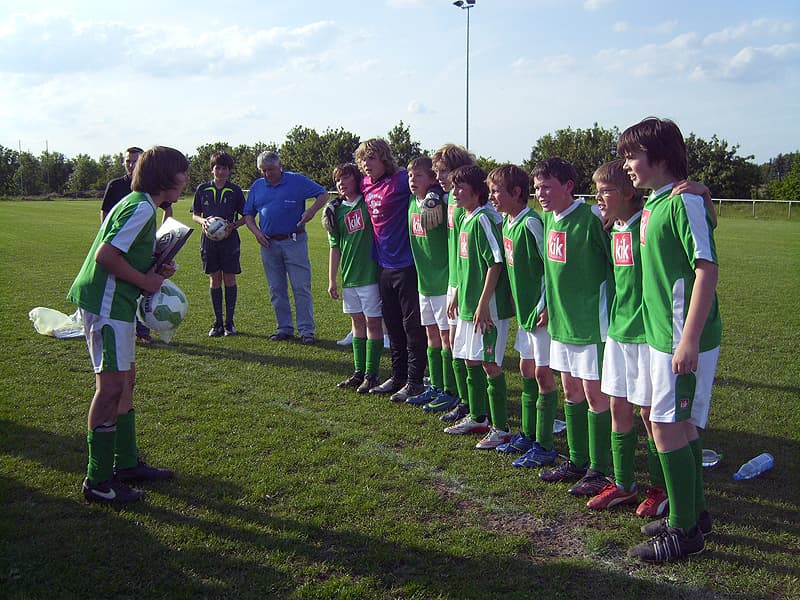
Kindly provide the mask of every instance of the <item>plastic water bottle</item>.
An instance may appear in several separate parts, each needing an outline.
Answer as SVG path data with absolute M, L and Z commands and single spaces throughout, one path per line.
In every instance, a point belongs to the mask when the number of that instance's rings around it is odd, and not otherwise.
M 733 475 L 733 479 L 737 481 L 749 479 L 756 477 L 760 475 L 774 466 L 774 459 L 772 455 L 768 453 L 762 453 L 741 466 L 739 470 Z
M 565 431 L 566 427 L 566 422 L 555 418 L 553 428 L 553 434 L 556 435 L 560 434 Z

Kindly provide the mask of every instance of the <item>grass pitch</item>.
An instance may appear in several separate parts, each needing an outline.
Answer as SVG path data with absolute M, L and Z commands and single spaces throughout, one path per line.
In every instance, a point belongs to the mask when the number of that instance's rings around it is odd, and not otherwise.
M 44 306 L 72 313 L 65 296 L 97 229 L 98 201 L 0 202 L 4 233 L 0 241 L 0 337 L 0 589 L 6 598 L 192 598 L 196 597 L 273 598 L 796 598 L 800 597 L 799 541 L 800 405 L 800 224 L 722 216 L 716 236 L 721 260 L 719 293 L 724 325 L 722 350 L 705 446 L 724 454 L 721 464 L 705 471 L 708 502 L 716 521 L 705 554 L 680 563 L 656 567 L 641 565 L 626 558 L 627 547 L 641 540 L 641 521 L 628 510 L 592 513 L 563 486 L 543 484 L 535 471 L 513 469 L 508 458 L 472 449 L 476 439 L 442 435 L 439 421 L 414 408 L 336 390 L 335 383 L 352 371 L 351 353 L 335 343 L 349 328 L 339 304 L 327 298 L 327 247 L 317 221 L 309 226 L 319 343 L 313 347 L 267 341 L 275 326 L 256 243 L 244 230 L 236 338 L 207 338 L 212 319 L 206 276 L 201 272 L 197 238 L 178 255 L 180 268 L 174 279 L 190 300 L 190 313 L 170 344 L 137 349 L 138 382 L 136 392 L 139 444 L 149 462 L 177 469 L 176 480 L 147 486 L 147 501 L 121 510 L 84 504 L 79 489 L 86 462 L 86 415 L 94 381 L 83 340 L 56 340 L 36 334 L 26 316 L 31 307 Z M 741 463 L 764 450 L 776 456 L 776 467 L 757 480 L 736 483 L 730 477 Z M 521 383 L 513 351 L 506 360 L 513 427 L 518 425 Z M 175 206 L 178 219 L 189 224 L 187 199 Z M 643 450 L 638 457 L 638 474 L 646 473 Z

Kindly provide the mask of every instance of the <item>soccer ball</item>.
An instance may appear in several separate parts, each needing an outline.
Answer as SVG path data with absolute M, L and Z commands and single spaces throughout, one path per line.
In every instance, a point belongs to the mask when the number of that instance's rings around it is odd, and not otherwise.
M 188 308 L 188 302 L 182 291 L 173 283 L 169 280 L 164 280 L 159 291 L 152 294 L 144 295 L 139 299 L 138 310 L 139 319 L 147 326 L 161 333 L 161 338 L 165 338 L 164 333 L 170 332 L 170 336 L 186 316 Z
M 214 241 L 222 241 L 228 237 L 227 222 L 223 217 L 214 216 L 209 218 L 207 221 L 207 226 L 205 233 L 208 238 Z

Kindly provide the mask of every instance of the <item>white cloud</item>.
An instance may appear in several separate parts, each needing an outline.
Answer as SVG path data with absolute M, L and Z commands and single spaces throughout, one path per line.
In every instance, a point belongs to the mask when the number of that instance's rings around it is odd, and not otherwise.
M 417 100 L 411 100 L 408 105 L 407 109 L 409 113 L 416 114 L 427 114 L 432 112 L 426 105 L 421 102 Z
M 524 57 L 520 57 L 513 61 L 512 68 L 516 71 L 529 74 L 546 75 L 557 75 L 562 74 L 576 68 L 577 64 L 575 60 L 571 55 L 562 54 L 558 55 L 545 56 L 535 59 L 531 59 Z
M 797 28 L 797 24 L 792 21 L 787 21 L 772 19 L 762 19 L 740 24 L 734 27 L 728 27 L 720 31 L 709 34 L 704 38 L 703 43 L 707 45 L 723 44 L 742 40 L 772 38 L 782 35 L 792 34 Z
M 583 8 L 587 11 L 592 12 L 599 10 L 612 3 L 614 0 L 584 0 L 583 4 Z

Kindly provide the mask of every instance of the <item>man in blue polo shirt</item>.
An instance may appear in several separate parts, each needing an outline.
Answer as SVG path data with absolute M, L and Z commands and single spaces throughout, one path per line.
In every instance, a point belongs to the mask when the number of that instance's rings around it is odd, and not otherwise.
M 274 152 L 262 152 L 257 158 L 257 165 L 264 177 L 254 181 L 250 188 L 244 210 L 245 223 L 261 246 L 262 262 L 270 291 L 270 298 L 276 315 L 277 331 L 269 337 L 274 341 L 294 340 L 294 328 L 288 293 L 287 276 L 292 288 L 296 310 L 296 325 L 303 344 L 314 344 L 316 340 L 311 289 L 311 270 L 305 226 L 328 200 L 328 194 L 322 186 L 301 174 L 282 170 L 279 156 Z M 310 208 L 305 208 L 308 197 L 317 199 Z

